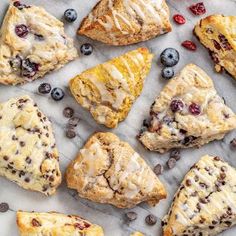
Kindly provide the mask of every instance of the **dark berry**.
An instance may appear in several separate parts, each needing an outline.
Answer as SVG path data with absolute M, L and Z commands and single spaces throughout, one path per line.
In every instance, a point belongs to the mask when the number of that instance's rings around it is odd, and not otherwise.
M 153 170 L 156 175 L 161 175 L 163 173 L 164 169 L 162 165 L 161 164 L 157 164 L 154 168 Z
M 189 108 L 189 112 L 194 115 L 199 115 L 201 112 L 201 108 L 198 104 L 194 103 L 190 104 Z
M 189 40 L 185 40 L 184 43 L 183 41 L 181 45 L 187 49 L 191 51 L 196 51 L 197 47 L 195 43 Z
M 87 43 L 86 43 L 82 45 L 81 44 L 80 50 L 82 54 L 87 56 L 92 54 L 93 50 L 93 46 L 91 44 Z
M 43 41 L 44 40 L 44 36 L 40 34 L 34 34 L 35 40 L 39 41 Z
M 76 137 L 76 133 L 73 129 L 70 129 L 66 130 L 66 137 L 70 139 L 72 139 Z
M 28 59 L 23 59 L 22 61 L 21 68 L 21 72 L 22 76 L 24 76 L 30 78 L 34 76 L 37 72 L 39 68 L 39 65 L 36 63 L 32 62 Z
M 76 10 L 72 9 L 67 9 L 64 13 L 65 20 L 69 22 L 74 22 L 77 18 L 77 14 Z
M 174 21 L 178 24 L 185 24 L 186 22 L 186 21 L 183 15 L 177 14 L 176 13 L 173 17 Z
M 232 148 L 236 148 L 236 138 L 232 139 L 234 140 L 231 140 L 230 144 Z
M 161 59 L 161 63 L 165 66 L 170 67 L 176 65 L 179 61 L 179 53 L 176 49 L 172 48 L 168 48 L 166 49 L 162 52 L 160 57 Z
M 63 99 L 65 94 L 64 95 L 64 91 L 60 88 L 56 87 L 57 88 L 52 89 L 51 93 L 51 97 L 56 101 L 59 101 Z
M 9 209 L 9 205 L 6 203 L 0 203 L 0 212 L 3 213 L 7 212 Z
M 171 158 L 167 161 L 167 165 L 169 169 L 171 169 L 175 167 L 176 163 L 176 159 L 175 158 Z
M 21 57 L 17 55 L 14 59 L 10 60 L 10 63 L 9 61 L 11 68 L 12 66 L 12 69 L 16 71 L 17 70 L 21 68 L 22 60 L 22 58 Z
M 173 67 L 166 67 L 162 69 L 162 78 L 167 79 L 171 79 L 174 75 L 174 71 Z
M 181 157 L 180 154 L 180 150 L 178 149 L 175 149 L 171 150 L 170 154 L 170 158 L 174 158 L 177 162 Z
M 199 3 L 194 4 L 189 7 L 189 8 L 194 15 L 201 15 L 206 13 L 206 10 L 203 2 L 199 2 Z
M 170 105 L 170 107 L 173 113 L 174 112 L 175 112 L 183 110 L 184 106 L 184 103 L 180 100 L 175 99 L 175 100 L 172 101 Z
M 68 124 L 68 125 L 74 127 L 72 126 L 76 127 L 78 124 L 80 119 L 77 117 L 73 117 L 69 119 Z
M 71 118 L 74 114 L 74 110 L 72 108 L 68 107 L 66 107 L 65 109 L 64 107 L 63 114 L 66 118 Z
M 51 89 L 51 85 L 48 83 L 44 83 L 40 84 L 40 86 L 38 88 L 38 92 L 42 94 L 46 94 L 50 93 Z
M 152 214 L 148 215 L 145 219 L 145 222 L 149 225 L 151 226 L 156 224 L 157 220 L 157 217 Z
M 131 212 L 127 212 L 125 215 L 126 219 L 129 221 L 133 221 L 137 219 L 137 213 L 133 211 L 129 211 Z
M 27 8 L 31 7 L 24 4 L 23 5 L 20 1 L 16 1 L 13 3 L 13 7 L 14 6 L 20 10 L 22 10 L 23 8 Z
M 15 26 L 15 32 L 18 37 L 24 38 L 28 35 L 29 31 L 28 27 L 26 25 L 22 24 L 20 25 Z

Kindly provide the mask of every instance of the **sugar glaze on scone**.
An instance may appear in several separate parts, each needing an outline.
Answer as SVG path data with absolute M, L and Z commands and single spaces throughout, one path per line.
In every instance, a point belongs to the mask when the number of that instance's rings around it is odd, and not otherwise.
M 108 203 L 120 208 L 130 208 L 142 202 L 147 202 L 152 205 L 158 203 L 161 199 L 166 198 L 166 192 L 164 187 L 157 177 L 137 152 L 135 152 L 129 144 L 120 140 L 117 136 L 111 133 L 96 133 L 88 140 L 84 147 L 80 150 L 79 154 L 75 160 L 71 162 L 66 172 L 66 178 L 68 187 L 78 191 L 79 196 L 89 199 L 96 202 L 104 203 Z
M 22 96 L 17 98 L 13 98 L 4 103 L 0 103 L 0 176 L 3 176 L 24 188 L 27 189 L 41 192 L 47 195 L 55 193 L 56 189 L 61 182 L 61 175 L 59 167 L 59 158 L 52 129 L 51 123 L 47 117 L 39 110 L 37 106 L 31 98 L 27 96 Z
M 176 193 L 171 207 L 167 216 L 164 218 L 162 223 L 163 227 L 163 236 L 192 236 L 196 235 L 207 236 L 212 236 L 217 235 L 228 228 L 236 224 L 236 170 L 218 157 L 215 157 L 206 155 L 200 159 L 200 161 L 195 164 L 186 175 L 180 187 Z
M 165 1 L 166 0 L 100 0 L 92 11 L 83 21 L 78 31 L 78 33 L 102 42 L 113 45 L 128 45 L 148 40 L 157 36 L 171 31 L 171 27 L 169 19 L 169 9 Z
M 83 236 L 104 236 L 103 230 L 100 226 L 93 224 L 77 215 L 67 215 L 59 213 L 53 212 L 45 213 L 31 212 L 27 212 L 17 211 L 17 223 L 20 234 L 20 236 Z
M 10 5 L 3 22 L 0 32 L 0 83 L 13 85 L 27 83 L 45 75 L 46 73 L 60 68 L 70 61 L 77 57 L 77 51 L 73 45 L 73 40 L 65 34 L 63 23 L 48 13 L 41 7 L 31 6 L 27 6 L 17 1 Z
M 217 72 L 222 72 L 220 71 L 225 70 L 236 79 L 236 20 L 236 16 L 211 15 L 199 21 L 199 23 L 195 27 L 194 32 L 197 37 L 204 46 L 208 49 L 213 60 L 215 64 L 215 68 Z
M 157 151 L 161 153 L 165 152 L 173 148 L 178 148 L 199 147 L 211 141 L 221 139 L 230 131 L 236 128 L 236 116 L 232 110 L 226 106 L 223 99 L 218 94 L 210 77 L 200 68 L 193 64 L 189 64 L 174 78 L 169 81 L 155 101 L 151 107 L 150 116 L 146 123 L 146 127 L 143 127 L 138 137 L 139 139 L 146 148 L 153 151 Z

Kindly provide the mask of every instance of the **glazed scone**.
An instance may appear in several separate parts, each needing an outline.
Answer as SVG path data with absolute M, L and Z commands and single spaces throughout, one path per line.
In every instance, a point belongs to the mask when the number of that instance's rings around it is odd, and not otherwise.
M 92 135 L 85 145 L 80 151 L 77 157 L 68 167 L 66 173 L 66 179 L 68 187 L 77 190 L 80 197 L 89 199 L 95 202 L 111 204 L 119 208 L 131 208 L 142 202 L 147 202 L 151 205 L 157 204 L 161 199 L 166 198 L 166 191 L 164 187 L 157 177 L 143 159 L 133 149 L 128 143 L 122 141 L 115 135 L 111 133 L 100 133 L 102 132 Z
M 230 131 L 236 128 L 236 116 L 230 108 L 226 106 L 223 99 L 218 94 L 210 77 L 200 68 L 193 64 L 189 64 L 183 68 L 181 72 L 174 78 L 169 81 L 151 106 L 150 114 L 150 118 L 144 122 L 145 127 L 142 128 L 138 137 L 139 139 L 146 148 L 152 151 L 157 151 L 161 153 L 165 152 L 173 148 L 178 148 L 199 147 L 211 141 L 221 139 Z
M 93 224 L 79 216 L 73 215 L 67 215 L 59 213 L 54 212 L 44 213 L 31 212 L 27 212 L 17 211 L 17 223 L 20 234 L 20 236 L 81 236 L 104 236 L 103 230 L 100 226 Z
M 142 90 L 145 78 L 149 72 L 153 55 L 149 53 L 148 49 L 144 48 L 140 48 L 129 52 L 95 67 L 87 70 L 74 78 L 70 82 L 70 89 L 73 95 L 80 105 L 89 110 L 95 120 L 100 124 L 102 124 L 110 128 L 115 128 L 119 122 L 125 119 L 135 100 L 140 94 Z
M 59 167 L 59 159 L 51 124 L 48 118 L 39 110 L 37 106 L 31 98 L 27 96 L 22 96 L 18 98 L 13 98 L 4 103 L 0 103 L 0 176 L 3 176 L 24 188 L 27 189 L 41 192 L 47 195 L 55 193 L 56 189 L 61 182 L 61 175 Z
M 169 9 L 165 1 L 166 0 L 101 0 L 93 9 L 91 13 L 84 19 L 78 31 L 79 34 L 84 35 L 90 38 L 112 45 L 128 45 L 148 40 L 157 36 L 171 31 L 171 27 L 169 19 Z
M 70 61 L 77 57 L 77 51 L 73 45 L 73 41 L 71 38 L 67 37 L 64 31 L 63 23 L 48 13 L 41 7 L 31 6 L 27 6 L 16 1 L 10 5 L 3 22 L 0 32 L 0 83 L 12 85 L 21 84 L 32 81 L 42 76 L 51 71 L 58 69 Z
M 236 40 L 235 42 L 236 36 L 236 16 L 211 15 L 201 20 L 195 27 L 194 32 L 197 37 L 204 46 L 208 49 L 213 60 L 215 64 L 215 68 L 217 72 L 222 72 L 220 71 L 225 70 L 236 79 Z
M 218 157 L 215 157 L 206 155 L 199 160 L 190 170 L 185 177 L 180 187 L 175 196 L 171 207 L 167 216 L 165 216 L 162 223 L 163 227 L 163 236 L 191 236 L 195 235 L 208 236 L 218 235 L 219 233 L 236 224 L 236 170 Z

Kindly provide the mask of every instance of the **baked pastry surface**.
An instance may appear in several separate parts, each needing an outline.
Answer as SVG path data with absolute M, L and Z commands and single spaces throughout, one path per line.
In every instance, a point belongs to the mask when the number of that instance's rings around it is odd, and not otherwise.
M 102 42 L 113 45 L 128 45 L 148 40 L 157 36 L 171 31 L 171 27 L 169 19 L 169 9 L 165 1 L 166 0 L 151 1 L 153 0 L 101 0 L 93 9 L 91 13 L 84 19 L 78 31 L 78 33 Z
M 157 151 L 161 153 L 165 152 L 173 148 L 178 148 L 199 147 L 211 141 L 222 139 L 226 133 L 236 128 L 236 116 L 230 108 L 226 106 L 223 99 L 218 94 L 210 77 L 201 69 L 195 65 L 189 64 L 183 68 L 181 72 L 174 78 L 169 81 L 151 107 L 150 116 L 146 123 L 146 127 L 142 128 L 138 138 L 146 148 L 153 151 Z
M 195 27 L 194 32 L 197 37 L 204 46 L 208 49 L 213 60 L 215 64 L 215 68 L 217 72 L 221 72 L 222 70 L 226 70 L 230 75 L 236 79 L 236 40 L 235 42 L 236 34 L 236 16 L 211 15 L 201 20 Z
M 61 175 L 59 167 L 59 159 L 51 124 L 48 118 L 39 110 L 37 106 L 31 98 L 27 96 L 22 96 L 18 98 L 13 98 L 4 103 L 0 103 L 0 176 L 3 176 L 24 188 L 27 189 L 41 192 L 47 195 L 55 193 L 56 189 L 61 182 Z
M 115 135 L 111 133 L 96 133 L 89 139 L 75 160 L 71 162 L 66 172 L 66 178 L 68 187 L 78 191 L 79 196 L 89 199 L 96 202 L 104 203 L 108 203 L 120 208 L 130 208 L 142 202 L 147 202 L 152 205 L 158 203 L 161 199 L 166 198 L 166 191 L 164 187 L 157 177 L 143 159 L 133 149 L 128 143 L 122 141 Z
M 151 67 L 152 55 L 146 48 L 140 48 L 129 52 L 95 67 L 87 70 L 74 78 L 70 82 L 70 89 L 73 95 L 80 105 L 89 110 L 93 117 L 99 124 L 103 124 L 110 128 L 115 128 L 119 122 L 125 119 L 135 100 L 140 94 L 142 90 L 144 81 Z
M 206 155 L 200 159 L 200 161 L 195 164 L 186 175 L 180 187 L 175 196 L 171 207 L 167 216 L 164 218 L 162 223 L 163 227 L 163 236 L 175 236 L 194 235 L 211 236 L 218 235 L 219 233 L 236 224 L 236 170 L 218 157 L 215 157 Z
M 17 222 L 19 231 L 21 236 L 73 236 L 81 236 L 79 235 L 88 236 L 104 236 L 103 230 L 100 226 L 93 224 L 79 216 L 73 215 L 67 215 L 59 213 L 54 212 L 44 213 L 31 212 L 27 212 L 17 211 Z
M 133 234 L 132 232 L 130 236 L 143 236 L 145 235 L 140 232 L 133 232 Z
M 73 45 L 73 40 L 65 35 L 63 23 L 45 11 L 42 7 L 18 5 L 19 3 L 15 2 L 10 5 L 3 22 L 0 32 L 0 83 L 14 85 L 29 82 L 43 76 L 50 71 L 58 69 L 70 61 L 77 57 L 77 51 Z

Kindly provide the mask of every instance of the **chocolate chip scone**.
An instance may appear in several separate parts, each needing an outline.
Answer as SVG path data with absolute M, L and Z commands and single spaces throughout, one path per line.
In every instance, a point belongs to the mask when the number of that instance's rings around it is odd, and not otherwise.
M 163 228 L 163 236 L 192 236 L 196 235 L 207 236 L 212 236 L 216 235 L 230 227 L 236 224 L 236 170 L 218 157 L 215 157 L 206 155 L 192 167 L 185 177 L 180 187 L 175 196 L 171 207 L 167 216 L 166 215 L 162 222 Z
M 17 0 L 10 5 L 3 22 L 0 32 L 0 83 L 14 85 L 29 82 L 43 76 L 50 71 L 58 69 L 70 61 L 77 57 L 77 51 L 73 45 L 73 40 L 67 36 L 64 31 L 63 23 L 48 13 L 41 7 L 23 5 Z
M 70 90 L 77 101 L 85 108 L 89 110 L 93 117 L 99 124 L 103 124 L 110 128 L 115 128 L 119 122 L 125 119 L 135 100 L 140 94 L 142 90 L 145 78 L 149 72 L 153 55 L 145 48 L 141 48 L 129 52 L 95 67 L 87 70 L 74 78 L 70 82 Z
M 17 211 L 17 223 L 20 234 L 20 236 L 75 236 L 79 235 L 88 236 L 104 236 L 103 230 L 100 226 L 93 224 L 79 216 L 73 215 L 67 215 L 59 213 L 54 212 L 44 213 L 31 212 L 27 212 Z
M 76 159 L 67 167 L 66 176 L 67 184 L 69 188 L 76 189 L 81 197 L 89 199 L 95 202 L 108 203 L 120 208 L 130 208 L 142 202 L 147 202 L 151 205 L 158 203 L 161 199 L 166 198 L 166 191 L 164 187 L 157 177 L 143 159 L 133 149 L 128 143 L 122 141 L 115 135 L 111 133 L 96 133 L 91 137 L 80 151 Z
M 220 71 L 225 70 L 236 79 L 236 40 L 235 42 L 236 34 L 236 16 L 211 15 L 201 20 L 195 27 L 194 32 L 197 37 L 204 46 L 208 49 L 213 60 L 215 64 L 215 68 L 217 72 L 222 72 Z
M 41 192 L 47 195 L 53 194 L 61 181 L 61 175 L 59 167 L 59 159 L 51 124 L 49 120 L 38 108 L 31 98 L 27 96 L 22 96 L 18 98 L 13 98 L 4 103 L 0 103 L 0 176 L 3 176 L 24 188 L 27 189 Z
M 141 130 L 138 138 L 146 148 L 153 151 L 157 151 L 161 153 L 165 152 L 173 148 L 178 148 L 199 147 L 211 141 L 221 139 L 230 131 L 236 128 L 236 116 L 230 108 L 226 106 L 223 99 L 218 94 L 210 77 L 201 69 L 195 65 L 189 64 L 174 78 L 166 85 L 154 102 L 151 107 L 149 119 L 144 121 L 144 126 Z
M 157 36 L 171 31 L 171 25 L 169 19 L 169 8 L 164 0 L 152 1 L 154 0 L 101 0 L 93 9 L 91 13 L 84 19 L 78 31 L 78 33 L 99 41 L 112 45 L 128 45 L 148 40 Z

